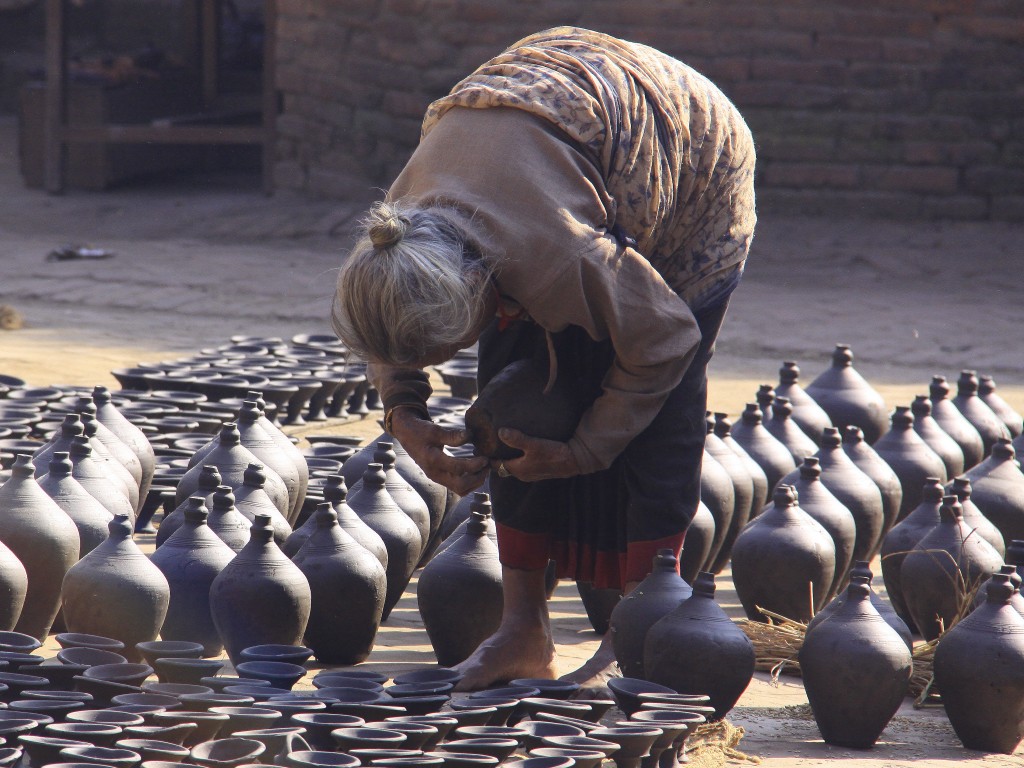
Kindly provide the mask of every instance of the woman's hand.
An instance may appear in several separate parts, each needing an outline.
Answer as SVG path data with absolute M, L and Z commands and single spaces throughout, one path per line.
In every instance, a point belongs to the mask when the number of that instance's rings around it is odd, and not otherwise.
M 492 460 L 490 465 L 501 474 L 502 467 L 510 475 L 524 482 L 533 482 L 541 480 L 571 477 L 580 474 L 579 468 L 574 456 L 566 443 L 532 437 L 514 429 L 502 428 L 499 432 L 499 438 L 509 446 L 523 451 L 524 455 L 516 459 Z
M 460 495 L 465 495 L 480 486 L 486 478 L 489 468 L 487 459 L 482 457 L 458 459 L 444 453 L 444 446 L 460 446 L 469 441 L 467 430 L 441 427 L 427 420 L 420 418 L 414 410 L 407 408 L 397 408 L 392 412 L 391 429 L 393 435 L 430 478 Z

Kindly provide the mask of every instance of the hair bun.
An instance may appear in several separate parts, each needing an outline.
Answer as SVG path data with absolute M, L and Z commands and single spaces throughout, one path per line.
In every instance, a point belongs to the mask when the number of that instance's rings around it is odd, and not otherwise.
M 404 216 L 400 215 L 395 207 L 387 203 L 378 203 L 371 210 L 368 231 L 369 238 L 375 248 L 387 248 L 401 241 L 404 236 L 410 221 Z

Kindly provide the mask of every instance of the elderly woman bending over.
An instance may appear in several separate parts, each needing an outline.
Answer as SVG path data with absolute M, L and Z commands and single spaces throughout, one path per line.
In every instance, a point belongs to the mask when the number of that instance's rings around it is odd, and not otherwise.
M 706 369 L 731 293 L 740 279 L 755 225 L 753 182 L 754 148 L 748 128 L 731 102 L 705 77 L 654 49 L 577 28 L 557 28 L 525 38 L 469 76 L 427 111 L 420 144 L 388 193 L 388 201 L 372 208 L 364 235 L 341 268 L 333 321 L 340 339 L 371 362 L 370 373 L 382 396 L 388 430 L 432 478 L 461 494 L 479 486 L 488 471 L 505 585 L 504 615 L 500 629 L 461 665 L 464 690 L 518 677 L 552 677 L 556 668 L 544 590 L 544 567 L 553 558 L 560 576 L 628 591 L 648 573 L 658 548 L 679 550 L 699 500 L 701 460 L 705 435 Z M 468 441 L 466 432 L 432 425 L 425 403 L 431 392 L 425 368 L 478 341 L 480 387 L 509 363 L 541 353 L 581 398 L 583 414 L 572 437 L 561 443 L 503 429 L 502 439 L 524 455 L 491 466 L 485 458 L 452 458 L 442 450 Z M 582 681 L 615 673 L 609 643 L 572 678 Z

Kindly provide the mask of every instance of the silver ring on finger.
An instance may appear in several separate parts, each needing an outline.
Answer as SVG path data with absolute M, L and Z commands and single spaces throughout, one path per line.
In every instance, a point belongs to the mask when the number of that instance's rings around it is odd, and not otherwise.
M 511 476 L 511 472 L 505 467 L 504 462 L 499 462 L 496 470 L 499 477 L 506 478 Z

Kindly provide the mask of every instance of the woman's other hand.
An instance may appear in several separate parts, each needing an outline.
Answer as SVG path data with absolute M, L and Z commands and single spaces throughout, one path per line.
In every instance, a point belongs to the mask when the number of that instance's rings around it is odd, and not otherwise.
M 524 455 L 516 459 L 492 460 L 490 465 L 502 475 L 501 468 L 510 475 L 524 482 L 570 477 L 580 474 L 578 465 L 573 454 L 566 443 L 528 436 L 520 431 L 508 428 L 499 429 L 499 438 L 509 446 L 523 451 Z
M 459 495 L 465 495 L 477 488 L 484 482 L 489 469 L 488 460 L 482 457 L 458 459 L 446 454 L 443 450 L 445 446 L 460 446 L 469 441 L 469 434 L 464 430 L 441 427 L 420 417 L 414 410 L 407 408 L 396 408 L 391 418 L 391 432 L 413 459 L 431 479 L 443 485 Z

